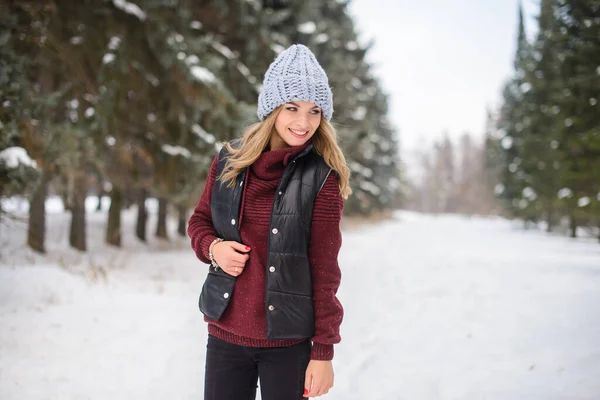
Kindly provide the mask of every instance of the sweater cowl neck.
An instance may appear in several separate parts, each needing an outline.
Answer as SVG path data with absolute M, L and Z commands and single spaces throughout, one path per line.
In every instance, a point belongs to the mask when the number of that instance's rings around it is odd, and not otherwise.
M 257 160 L 252 164 L 251 168 L 254 175 L 263 180 L 273 180 L 281 178 L 284 170 L 288 163 L 309 146 L 313 142 L 310 140 L 303 145 L 273 150 L 265 149 Z

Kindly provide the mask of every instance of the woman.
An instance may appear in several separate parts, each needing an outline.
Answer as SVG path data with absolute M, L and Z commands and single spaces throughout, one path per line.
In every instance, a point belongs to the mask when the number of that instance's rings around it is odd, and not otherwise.
M 258 378 L 263 400 L 298 399 L 323 395 L 333 386 L 333 345 L 340 342 L 339 329 L 344 311 L 336 296 L 341 276 L 337 260 L 341 242 L 340 222 L 344 200 L 350 194 L 348 166 L 338 145 L 335 131 L 329 123 L 333 112 L 332 95 L 326 74 L 310 50 L 302 45 L 292 45 L 278 56 L 267 70 L 258 102 L 258 115 L 260 122 L 248 128 L 241 139 L 226 144 L 212 164 L 203 194 L 189 222 L 188 233 L 197 257 L 211 266 L 200 296 L 200 307 L 209 326 L 205 379 L 205 400 L 236 400 L 255 399 Z

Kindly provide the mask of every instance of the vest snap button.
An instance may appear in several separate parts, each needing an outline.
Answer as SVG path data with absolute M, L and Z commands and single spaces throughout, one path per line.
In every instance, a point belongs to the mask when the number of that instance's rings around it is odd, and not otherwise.
M 277 228 L 273 228 L 272 231 L 273 234 L 277 234 L 278 233 L 278 229 Z
M 226 298 L 230 297 L 229 296 L 229 294 L 228 293 L 224 293 L 223 297 Z
M 281 196 L 283 193 L 284 192 L 280 191 L 277 193 Z
M 274 309 L 275 308 L 271 305 L 269 305 L 268 309 L 270 310 L 268 311 L 273 311 Z
M 232 219 L 231 222 L 232 225 L 235 225 L 236 222 L 235 219 Z
M 275 267 L 273 266 L 272 265 L 269 269 L 270 272 L 275 272 Z
M 240 183 L 240 186 L 243 186 L 243 179 Z

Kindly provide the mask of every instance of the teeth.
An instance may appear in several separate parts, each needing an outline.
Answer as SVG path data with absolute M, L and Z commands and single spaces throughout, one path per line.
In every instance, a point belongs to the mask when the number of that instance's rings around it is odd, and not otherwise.
M 290 128 L 287 128 L 294 133 L 298 135 L 305 135 L 309 132 L 307 131 L 297 131 Z

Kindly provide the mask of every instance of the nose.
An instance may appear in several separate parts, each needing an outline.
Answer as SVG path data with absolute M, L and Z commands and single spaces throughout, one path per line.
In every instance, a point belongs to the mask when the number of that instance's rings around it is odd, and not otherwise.
M 309 117 L 303 113 L 299 116 L 297 122 L 300 128 L 304 130 L 308 130 L 309 125 L 310 127 L 309 121 Z

